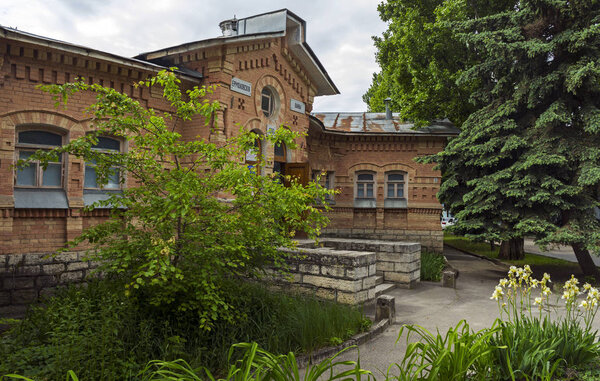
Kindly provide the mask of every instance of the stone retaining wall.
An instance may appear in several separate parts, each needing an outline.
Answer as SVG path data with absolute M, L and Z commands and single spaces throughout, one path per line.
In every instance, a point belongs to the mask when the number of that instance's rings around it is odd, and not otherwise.
M 283 250 L 290 253 L 301 257 L 288 260 L 291 275 L 288 277 L 278 276 L 274 278 L 279 286 L 290 287 L 298 291 L 311 293 L 321 298 L 332 300 L 346 304 L 360 304 L 375 299 L 376 275 L 376 254 L 372 252 L 341 250 L 334 250 L 328 247 L 310 248 L 304 247 L 297 250 Z
M 36 301 L 39 297 L 52 292 L 55 287 L 62 284 L 82 282 L 92 269 L 96 267 L 93 263 L 83 260 L 84 252 L 68 252 L 52 257 L 48 254 L 12 254 L 0 256 L 0 317 L 19 316 L 31 303 Z
M 421 245 L 417 243 L 398 242 L 379 240 L 335 238 L 323 238 L 318 241 L 323 246 L 341 250 L 367 251 L 376 253 L 377 261 L 376 270 L 377 275 L 383 276 L 385 282 L 395 283 L 402 287 L 412 288 L 416 283 L 420 281 L 420 263 Z
M 415 242 L 420 243 L 423 250 L 439 253 L 443 252 L 443 230 L 409 230 L 391 229 L 359 228 L 345 229 L 327 228 L 323 230 L 322 237 L 340 238 L 365 239 L 393 241 Z

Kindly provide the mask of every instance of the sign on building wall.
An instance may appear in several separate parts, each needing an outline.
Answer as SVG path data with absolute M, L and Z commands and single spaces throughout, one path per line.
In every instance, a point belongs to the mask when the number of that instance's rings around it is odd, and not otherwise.
M 230 89 L 233 91 L 243 94 L 247 96 L 251 96 L 251 83 L 240 79 L 238 78 L 233 77 L 231 81 L 231 84 Z
M 290 106 L 291 110 L 296 112 L 304 114 L 305 112 L 305 105 L 303 102 L 293 99 L 291 99 L 291 104 Z

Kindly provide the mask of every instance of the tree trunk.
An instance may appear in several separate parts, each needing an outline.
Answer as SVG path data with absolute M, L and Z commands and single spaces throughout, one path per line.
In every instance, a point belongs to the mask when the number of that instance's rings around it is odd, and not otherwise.
M 508 241 L 502 241 L 500 246 L 498 258 L 503 259 L 511 260 L 524 259 L 524 238 L 513 238 Z
M 594 263 L 588 250 L 584 249 L 580 244 L 572 244 L 573 249 L 579 265 L 585 277 L 586 276 L 592 276 L 597 280 L 595 281 L 600 281 L 600 272 Z

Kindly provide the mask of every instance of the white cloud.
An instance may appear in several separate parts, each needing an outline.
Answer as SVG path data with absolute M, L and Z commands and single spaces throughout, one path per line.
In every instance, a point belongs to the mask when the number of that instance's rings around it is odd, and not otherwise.
M 133 56 L 143 52 L 184 43 L 218 36 L 220 32 L 218 23 L 235 15 L 239 18 L 283 8 L 287 8 L 307 22 L 307 41 L 339 89 L 342 95 L 316 98 L 314 109 L 322 111 L 365 111 L 366 107 L 361 98 L 370 85 L 372 73 L 378 70 L 374 57 L 375 50 L 370 36 L 382 34 L 385 24 L 380 20 L 376 9 L 380 0 L 349 0 L 309 1 L 285 0 L 280 1 L 264 0 L 222 0 L 218 2 L 202 0 L 4 0 L 0 12 L 0 24 L 33 33 L 125 56 Z

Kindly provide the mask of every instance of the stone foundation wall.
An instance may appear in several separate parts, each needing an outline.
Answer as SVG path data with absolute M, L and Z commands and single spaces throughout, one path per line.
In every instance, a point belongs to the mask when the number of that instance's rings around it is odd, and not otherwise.
M 421 250 L 421 245 L 417 243 L 398 242 L 379 240 L 369 240 L 334 238 L 324 238 L 319 241 L 322 246 L 335 248 L 337 250 L 345 250 L 366 251 L 376 253 L 376 274 L 384 277 L 384 282 L 395 283 L 401 287 L 412 288 L 416 283 L 420 281 L 420 270 L 421 264 L 420 260 Z
M 83 260 L 84 252 L 68 252 L 52 257 L 48 254 L 12 254 L 0 256 L 0 317 L 19 316 L 29 305 L 40 297 L 49 293 L 57 286 L 69 283 L 77 283 L 82 282 L 92 269 L 96 267 L 93 263 Z
M 329 247 L 310 248 L 304 247 L 295 251 L 285 250 L 285 251 L 302 257 L 288 260 L 291 275 L 287 277 L 280 276 L 275 278 L 277 284 L 283 288 L 292 288 L 298 291 L 310 293 L 324 299 L 332 300 L 346 304 L 361 304 L 375 299 L 376 275 L 376 254 L 372 252 L 335 250 Z
M 439 253 L 443 252 L 443 230 L 409 230 L 356 228 L 346 229 L 327 228 L 323 230 L 322 237 L 329 238 L 350 238 L 393 241 L 416 242 L 420 243 L 423 250 Z

